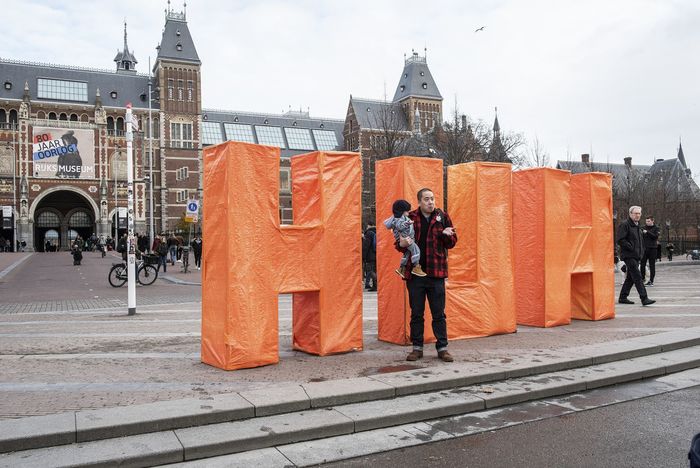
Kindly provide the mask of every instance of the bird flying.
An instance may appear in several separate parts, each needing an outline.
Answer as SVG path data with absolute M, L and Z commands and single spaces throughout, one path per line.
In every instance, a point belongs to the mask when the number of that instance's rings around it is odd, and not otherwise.
M 481 31 L 483 31 L 485 27 L 486 26 L 483 26 L 479 28 L 474 31 L 475 33 Z

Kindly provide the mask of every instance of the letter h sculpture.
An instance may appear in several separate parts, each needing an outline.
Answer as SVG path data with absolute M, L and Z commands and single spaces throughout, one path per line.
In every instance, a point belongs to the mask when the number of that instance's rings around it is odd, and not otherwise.
M 202 283 L 203 287 L 201 362 L 227 370 L 254 367 L 277 363 L 279 342 L 278 297 L 279 293 L 293 293 L 292 345 L 294 349 L 317 355 L 325 355 L 362 349 L 361 233 L 361 159 L 357 153 L 333 152 L 315 152 L 291 157 L 294 226 L 279 225 L 279 198 L 280 149 L 237 142 L 228 142 L 204 149 L 204 189 L 203 232 L 204 236 Z

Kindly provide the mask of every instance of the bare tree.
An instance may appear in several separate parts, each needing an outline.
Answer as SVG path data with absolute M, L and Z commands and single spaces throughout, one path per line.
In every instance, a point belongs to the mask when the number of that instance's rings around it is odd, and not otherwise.
M 549 154 L 539 140 L 539 139 L 536 135 L 528 146 L 526 155 L 528 155 L 524 161 L 524 165 L 527 167 L 546 167 L 550 166 L 550 158 Z
M 403 143 L 411 134 L 406 127 L 407 120 L 403 108 L 398 104 L 385 102 L 370 108 L 370 122 L 372 128 L 365 131 L 369 134 L 369 146 L 373 157 L 377 160 L 385 159 L 396 156 L 401 155 Z

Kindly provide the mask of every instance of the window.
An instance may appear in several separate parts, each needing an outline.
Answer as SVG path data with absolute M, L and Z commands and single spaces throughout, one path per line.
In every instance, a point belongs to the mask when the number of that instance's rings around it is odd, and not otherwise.
M 37 98 L 50 99 L 73 101 L 87 102 L 87 83 L 83 82 L 38 78 L 37 81 Z
M 172 79 L 168 79 L 168 100 L 172 100 L 173 98 L 174 80 Z
M 314 148 L 310 133 L 308 129 L 290 128 L 284 128 L 290 150 L 291 149 L 306 150 L 313 150 Z
M 193 102 L 194 88 L 193 82 L 192 80 L 188 80 L 187 83 L 187 100 L 191 102 L 192 100 Z
M 178 80 L 178 99 L 179 101 L 183 101 L 183 95 L 184 81 L 182 80 Z
M 338 146 L 338 141 L 335 132 L 328 130 L 318 130 L 314 129 L 313 134 L 316 141 L 317 148 L 320 150 L 335 150 Z
M 189 171 L 188 167 L 181 167 L 183 168 L 179 168 L 176 172 L 176 180 L 183 180 L 188 178 L 189 176 Z
M 423 82 L 425 83 L 422 83 L 422 87 L 423 89 L 427 89 L 428 87 L 427 83 Z
M 202 145 L 213 144 L 217 144 L 223 142 L 223 137 L 221 129 L 221 124 L 218 122 L 202 122 Z
M 91 227 L 92 223 L 89 215 L 84 211 L 77 211 L 70 216 L 69 223 L 69 227 Z
M 116 180 L 127 180 L 127 167 L 126 152 L 118 152 L 113 155 L 112 159 L 111 172 L 111 179 L 114 180 L 116 175 Z
M 193 132 L 191 123 L 183 123 L 171 122 L 171 147 L 178 148 L 193 148 L 193 143 L 192 138 Z
M 38 215 L 37 220 L 37 227 L 56 227 L 60 226 L 60 221 L 59 217 L 56 213 L 48 211 L 44 211 Z
M 253 133 L 251 125 L 239 124 L 235 124 L 225 123 L 224 127 L 226 135 L 226 139 L 236 141 L 251 143 L 255 143 L 255 139 Z
M 176 195 L 176 199 L 178 203 L 182 203 L 188 201 L 189 197 L 189 193 L 188 190 L 179 190 Z
M 279 127 L 257 126 L 256 124 L 255 128 L 258 138 L 259 144 L 263 145 L 276 146 L 282 148 L 286 148 L 284 141 L 281 128 Z
M 111 131 L 112 131 L 115 129 L 114 118 L 110 116 L 108 117 L 107 118 L 107 128 L 108 132 Z
M 288 192 L 291 191 L 290 176 L 290 168 L 281 168 L 280 171 L 280 191 Z

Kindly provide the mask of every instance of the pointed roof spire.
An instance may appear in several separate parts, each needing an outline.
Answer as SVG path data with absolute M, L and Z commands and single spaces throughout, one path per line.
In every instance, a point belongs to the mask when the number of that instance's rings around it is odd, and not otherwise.
M 494 134 L 500 134 L 500 127 L 497 114 L 497 107 L 495 107 L 495 119 L 493 129 Z
M 427 64 L 427 60 L 425 56 L 421 56 L 413 49 L 410 57 L 406 58 L 404 53 L 404 68 L 393 98 L 393 102 L 399 102 L 409 97 L 413 97 L 433 99 L 442 101 L 442 97 L 432 76 Z
M 679 144 L 678 153 L 677 157 L 683 166 L 683 168 L 687 168 L 686 162 L 682 147 L 682 143 L 680 137 L 679 138 Z
M 118 52 L 114 59 L 117 64 L 117 70 L 132 71 L 136 71 L 136 64 L 138 63 L 133 53 L 129 51 L 127 41 L 127 23 L 125 18 L 124 20 L 124 37 L 123 50 Z

